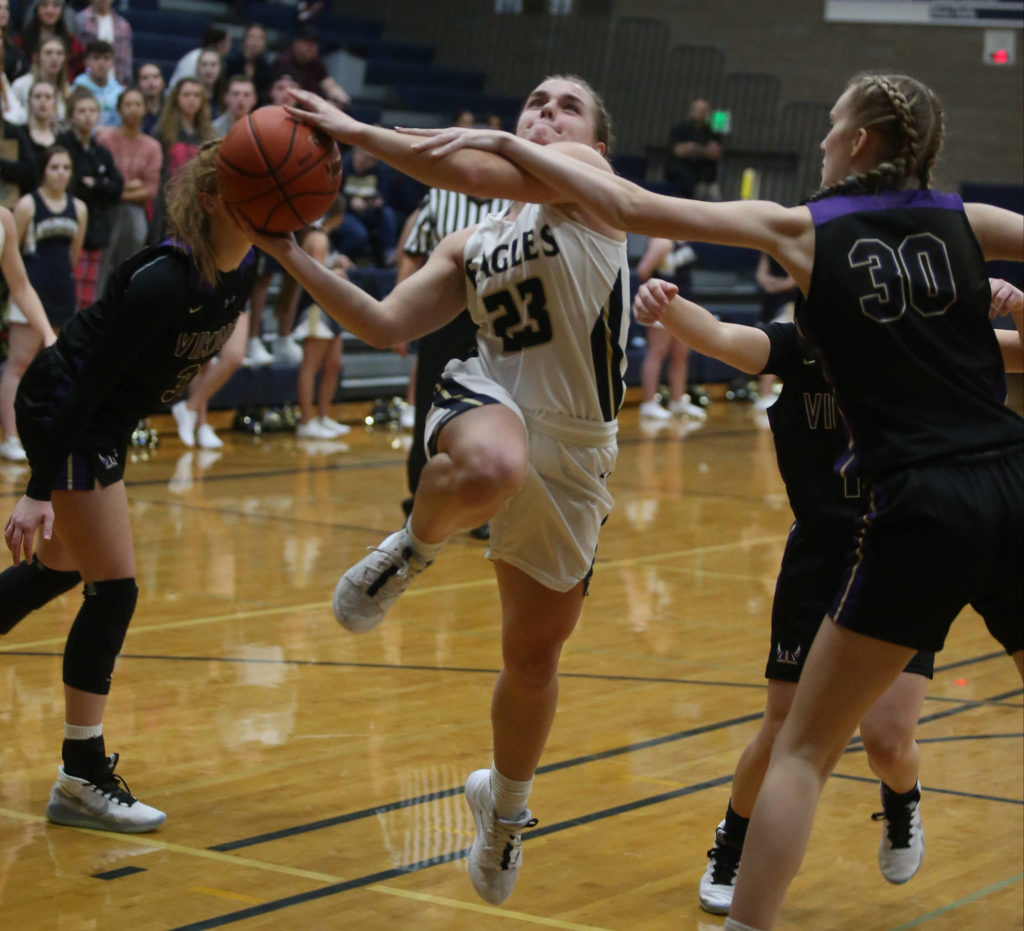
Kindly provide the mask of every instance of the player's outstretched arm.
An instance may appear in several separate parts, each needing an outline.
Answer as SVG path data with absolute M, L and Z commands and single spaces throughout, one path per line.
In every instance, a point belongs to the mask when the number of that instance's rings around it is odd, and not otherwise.
M 1024 217 L 1012 211 L 986 204 L 966 203 L 964 208 L 972 229 L 981 247 L 986 261 L 1003 260 L 1024 262 Z
M 675 337 L 700 353 L 719 360 L 746 373 L 754 374 L 762 372 L 769 359 L 770 343 L 768 336 L 758 328 L 722 322 L 703 307 L 678 296 L 678 288 L 671 283 L 652 278 L 640 287 L 634 300 L 634 315 L 639 322 L 649 324 L 658 321 Z
M 475 197 L 498 198 L 538 203 L 557 203 L 567 199 L 500 155 L 479 150 L 463 149 L 443 159 L 416 149 L 417 137 L 360 122 L 316 95 L 293 88 L 290 92 L 296 104 L 287 110 L 298 119 L 321 130 L 342 143 L 359 147 L 404 173 L 430 186 L 459 191 Z
M 258 233 L 239 216 L 235 219 L 246 232 L 255 246 L 271 255 L 309 294 L 322 309 L 360 339 L 376 348 L 388 348 L 398 342 L 418 338 L 439 328 L 457 315 L 465 305 L 464 275 L 461 264 L 461 245 L 469 231 L 463 231 L 443 240 L 422 269 L 401 283 L 382 301 L 378 301 L 364 291 L 320 264 L 298 245 L 293 236 L 277 236 Z
M 569 157 L 556 146 L 540 145 L 508 133 L 459 128 L 436 131 L 409 131 L 425 137 L 414 145 L 418 151 L 434 153 L 447 160 L 471 147 L 503 155 L 543 183 L 561 193 L 560 201 L 572 202 L 592 212 L 610 227 L 662 238 L 721 243 L 759 249 L 775 256 L 801 285 L 809 282 L 813 237 L 810 213 L 806 208 L 786 208 L 768 201 L 708 203 L 654 194 L 629 181 L 576 158 Z M 794 242 L 802 238 L 807 240 L 802 248 Z
M 1005 368 L 1007 372 L 1024 372 L 1024 292 L 1002 279 L 989 279 L 992 292 L 990 311 L 990 318 L 1010 314 L 1015 324 L 1016 330 L 999 329 L 995 331 L 1003 358 Z

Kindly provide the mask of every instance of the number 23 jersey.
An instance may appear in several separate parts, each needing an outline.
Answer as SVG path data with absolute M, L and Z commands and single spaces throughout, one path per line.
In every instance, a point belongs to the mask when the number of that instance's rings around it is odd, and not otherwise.
M 525 410 L 547 411 L 590 421 L 614 422 L 623 398 L 629 291 L 626 243 L 607 237 L 569 218 L 559 207 L 526 203 L 512 220 L 501 214 L 490 214 L 475 228 L 464 248 L 464 266 L 467 277 L 467 306 L 478 328 L 478 354 L 485 372 L 506 389 Z

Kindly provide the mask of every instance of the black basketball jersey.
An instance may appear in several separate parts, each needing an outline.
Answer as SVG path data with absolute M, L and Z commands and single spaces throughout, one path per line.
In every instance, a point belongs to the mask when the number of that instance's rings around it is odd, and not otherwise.
M 759 326 L 770 339 L 770 355 L 763 372 L 778 376 L 783 382 L 782 392 L 767 412 L 775 443 L 777 460 L 791 506 L 798 523 L 810 533 L 834 536 L 849 536 L 853 528 L 853 520 L 860 512 L 860 482 L 849 468 L 840 474 L 834 468 L 847 447 L 847 437 L 832 389 L 824 378 L 820 366 L 792 323 L 770 323 Z
M 238 269 L 222 274 L 216 288 L 203 281 L 188 251 L 166 244 L 141 251 L 114 271 L 101 299 L 69 320 L 59 332 L 56 343 L 38 355 L 22 379 L 17 398 L 18 413 L 45 425 L 47 445 L 32 458 L 28 495 L 44 500 L 49 497 L 49 482 L 61 462 L 75 446 L 119 445 L 138 419 L 181 397 L 190 381 L 227 341 L 247 300 L 254 276 L 254 256 L 251 249 Z
M 958 196 L 933 191 L 905 190 L 853 196 L 836 196 L 808 204 L 815 224 L 815 252 L 809 294 L 797 313 L 799 329 L 825 367 L 825 375 L 833 387 L 851 434 L 849 454 L 862 478 L 869 480 L 912 464 L 1003 448 L 1024 441 L 1024 420 L 1004 406 L 1005 374 L 999 348 L 987 315 L 991 297 L 983 256 Z

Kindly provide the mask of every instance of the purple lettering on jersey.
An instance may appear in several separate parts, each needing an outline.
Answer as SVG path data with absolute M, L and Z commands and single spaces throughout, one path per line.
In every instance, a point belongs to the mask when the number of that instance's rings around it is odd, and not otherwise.
M 929 190 L 909 189 L 857 195 L 839 195 L 808 203 L 815 226 L 820 225 L 850 213 L 895 209 L 928 208 L 963 211 L 963 203 L 959 195 Z

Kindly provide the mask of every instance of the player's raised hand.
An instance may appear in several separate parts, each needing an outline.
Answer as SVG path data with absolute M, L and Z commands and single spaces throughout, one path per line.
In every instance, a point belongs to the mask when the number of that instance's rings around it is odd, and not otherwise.
M 12 512 L 5 528 L 5 541 L 12 555 L 14 565 L 18 564 L 23 554 L 26 561 L 31 562 L 34 549 L 35 536 L 37 529 L 42 528 L 43 538 L 47 540 L 51 538 L 54 519 L 52 504 L 48 501 L 41 501 L 24 496 L 19 501 Z
M 1003 279 L 989 278 L 992 295 L 989 313 L 990 319 L 1007 314 L 1018 316 L 1024 313 L 1024 292 Z
M 354 140 L 354 133 L 364 125 L 318 95 L 301 89 L 290 88 L 288 92 L 295 103 L 286 106 L 287 112 L 302 122 L 320 129 L 337 140 L 347 144 L 352 144 Z
M 678 295 L 678 285 L 659 279 L 651 278 L 639 288 L 633 303 L 634 318 L 643 325 L 650 325 L 660 321 L 668 304 Z
M 396 127 L 397 131 L 404 134 L 423 136 L 421 140 L 413 144 L 412 148 L 417 151 L 429 151 L 434 157 L 441 157 L 462 148 L 472 148 L 488 151 L 500 151 L 506 139 L 513 134 L 498 130 L 460 127 L 438 128 L 426 128 Z

